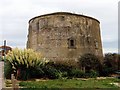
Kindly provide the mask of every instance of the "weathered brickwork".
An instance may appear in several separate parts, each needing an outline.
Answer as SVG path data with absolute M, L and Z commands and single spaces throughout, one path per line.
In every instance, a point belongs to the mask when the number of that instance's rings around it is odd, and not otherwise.
M 58 12 L 56 13 L 48 14 L 39 16 L 31 19 L 29 22 L 29 31 L 28 35 L 27 48 L 30 48 L 36 50 L 34 51 L 39 51 L 47 58 L 57 61 L 65 61 L 67 60 L 77 62 L 78 58 L 80 58 L 80 56 L 86 53 L 92 53 L 101 57 L 103 56 L 102 52 L 102 48 L 100 32 L 100 25 L 99 21 L 93 18 L 87 16 L 69 13 L 63 12 Z

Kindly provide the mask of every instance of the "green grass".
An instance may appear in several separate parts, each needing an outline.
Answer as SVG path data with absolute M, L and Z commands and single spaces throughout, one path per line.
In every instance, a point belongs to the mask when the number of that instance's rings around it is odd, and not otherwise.
M 53 80 L 39 81 L 23 81 L 19 83 L 20 86 L 28 88 L 119 88 L 117 86 L 113 85 L 112 85 L 109 83 L 120 82 L 120 80 L 111 78 L 102 80 L 97 80 L 93 78 L 85 81 L 80 79 L 79 80 L 77 79 L 59 79 Z

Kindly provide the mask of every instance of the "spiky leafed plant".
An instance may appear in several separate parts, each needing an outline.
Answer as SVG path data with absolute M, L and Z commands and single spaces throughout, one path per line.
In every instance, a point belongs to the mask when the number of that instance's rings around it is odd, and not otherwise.
M 10 62 L 12 66 L 12 71 L 13 69 L 15 73 L 16 71 L 15 75 L 16 73 L 16 76 L 22 78 L 22 76 L 27 76 L 25 78 L 31 75 L 34 70 L 36 70 L 36 68 L 46 64 L 48 61 L 49 60 L 43 59 L 43 58 L 41 54 L 42 53 L 38 53 L 34 51 L 31 49 L 25 49 L 23 50 L 21 49 L 16 48 L 14 49 L 7 54 L 6 59 L 6 60 Z

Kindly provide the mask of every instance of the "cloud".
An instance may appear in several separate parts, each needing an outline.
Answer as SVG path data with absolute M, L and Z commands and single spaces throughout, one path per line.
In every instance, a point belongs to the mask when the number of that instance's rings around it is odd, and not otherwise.
M 104 54 L 107 53 L 112 53 L 110 52 L 114 53 L 118 53 L 118 48 L 103 48 L 103 52 Z

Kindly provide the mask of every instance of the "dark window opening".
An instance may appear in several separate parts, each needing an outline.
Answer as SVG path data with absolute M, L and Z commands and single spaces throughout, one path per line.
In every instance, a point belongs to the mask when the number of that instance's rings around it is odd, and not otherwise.
M 75 48 L 75 40 L 73 39 L 68 39 L 68 48 Z
M 86 25 L 88 25 L 88 21 L 86 19 Z
M 70 46 L 73 47 L 74 47 L 74 40 L 70 40 Z
M 90 37 L 87 37 L 87 43 L 90 44 Z
M 37 26 L 37 30 L 39 30 L 39 22 L 35 25 Z

